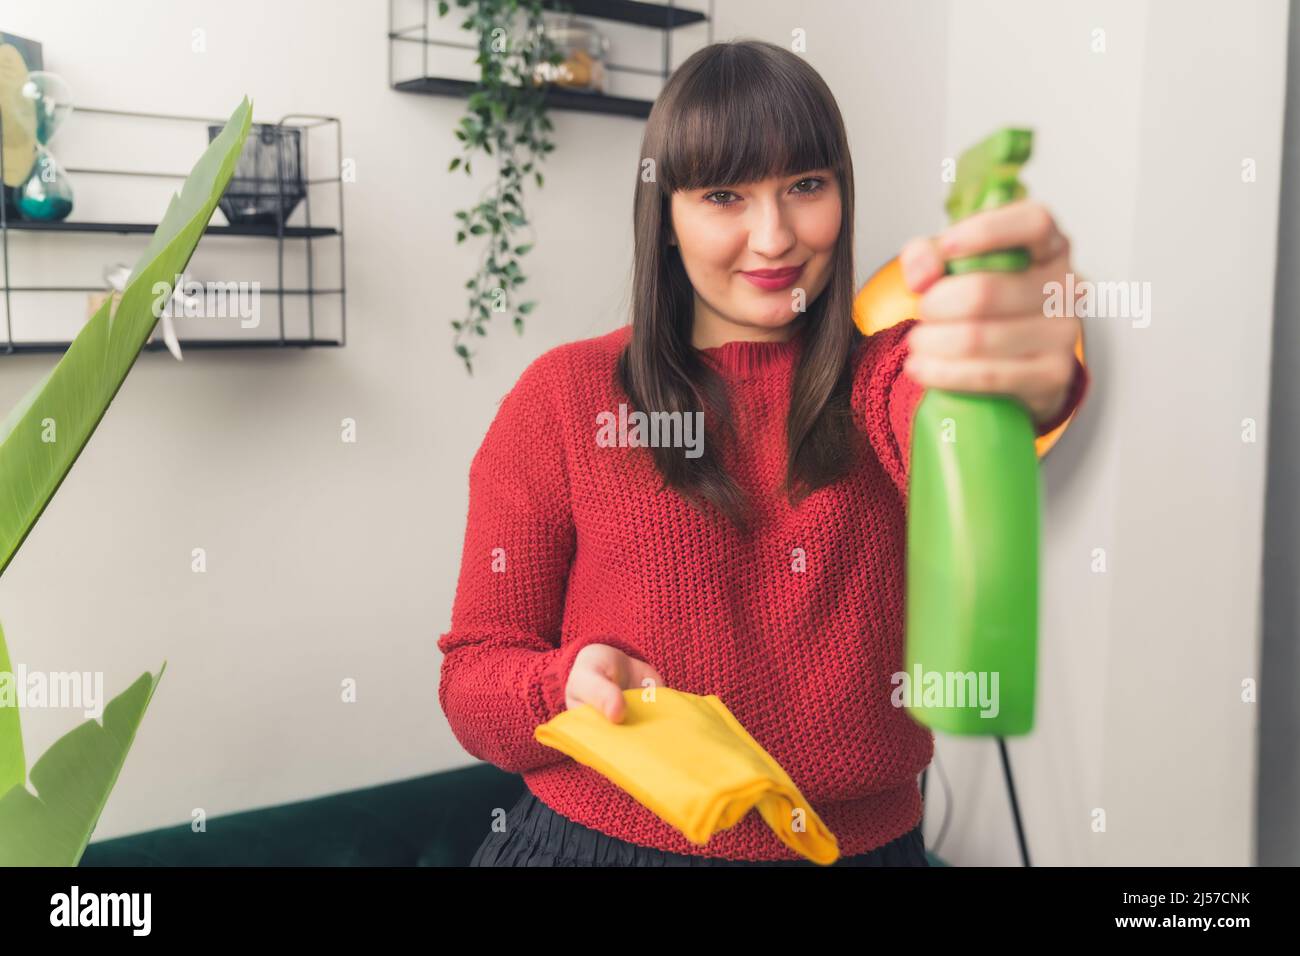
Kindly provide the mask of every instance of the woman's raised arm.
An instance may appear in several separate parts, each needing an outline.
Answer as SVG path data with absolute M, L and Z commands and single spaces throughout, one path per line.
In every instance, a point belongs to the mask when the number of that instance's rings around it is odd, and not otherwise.
M 905 373 L 904 366 L 909 354 L 908 334 L 919 322 L 915 319 L 908 319 L 872 334 L 866 338 L 855 374 L 851 404 L 857 410 L 870 442 L 883 466 L 906 500 L 910 462 L 910 440 L 912 419 L 926 389 Z M 1037 423 L 1034 433 L 1039 436 L 1047 434 L 1067 420 L 1080 406 L 1089 388 L 1090 372 L 1076 357 L 1073 378 L 1067 395 L 1059 411 L 1049 420 Z

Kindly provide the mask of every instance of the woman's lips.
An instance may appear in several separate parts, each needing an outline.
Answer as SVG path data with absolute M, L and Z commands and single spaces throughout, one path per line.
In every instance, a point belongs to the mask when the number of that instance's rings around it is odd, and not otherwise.
M 802 272 L 803 266 L 779 270 L 759 270 L 752 272 L 741 272 L 742 276 L 756 286 L 767 291 L 776 291 L 789 287 L 798 279 Z

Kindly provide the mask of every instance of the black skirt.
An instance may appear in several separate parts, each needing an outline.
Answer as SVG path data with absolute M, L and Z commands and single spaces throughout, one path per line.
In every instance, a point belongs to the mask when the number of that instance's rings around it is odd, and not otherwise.
M 490 833 L 475 853 L 470 865 L 478 867 L 707 866 L 819 866 L 809 860 L 748 861 L 679 854 L 622 841 L 580 824 L 557 813 L 527 790 L 520 800 L 508 811 L 505 831 Z M 920 825 L 911 831 L 865 854 L 840 858 L 831 866 L 864 867 L 928 866 Z

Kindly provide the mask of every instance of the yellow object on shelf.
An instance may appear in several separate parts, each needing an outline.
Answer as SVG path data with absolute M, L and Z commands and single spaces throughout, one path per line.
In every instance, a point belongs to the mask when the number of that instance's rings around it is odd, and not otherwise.
M 86 316 L 87 320 L 93 317 L 110 293 L 108 289 L 100 292 L 89 293 L 87 301 L 87 311 Z M 114 300 L 114 304 L 111 308 L 115 311 L 120 304 L 122 293 L 115 291 L 112 293 Z
M 700 695 L 659 687 L 624 690 L 625 719 L 614 723 L 589 704 L 569 709 L 534 729 L 534 738 L 599 772 L 698 845 L 706 845 L 711 835 L 734 826 L 754 807 L 785 845 L 818 864 L 831 864 L 840 857 L 837 840 L 800 793 L 793 781 L 768 753 L 756 742 L 716 695 Z
M 863 335 L 868 336 L 916 316 L 916 304 L 920 297 L 911 291 L 904 278 L 899 258 L 895 257 L 875 272 L 862 287 L 855 298 L 853 308 L 853 320 Z M 1047 434 L 1036 437 L 1035 444 L 1038 457 L 1043 458 L 1059 439 L 1073 419 L 1073 415 Z M 1086 366 L 1082 330 L 1076 340 L 1074 351 L 1080 362 Z
M 4 186 L 17 187 L 25 182 L 35 164 L 37 153 L 34 135 L 36 127 L 36 114 L 33 100 L 23 95 L 21 91 L 28 78 L 28 70 L 22 55 L 16 47 L 7 43 L 0 43 L 0 120 L 3 143 Z

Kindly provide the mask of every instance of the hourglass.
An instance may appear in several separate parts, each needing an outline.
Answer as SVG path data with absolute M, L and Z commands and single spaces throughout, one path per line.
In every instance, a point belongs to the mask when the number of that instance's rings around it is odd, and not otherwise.
M 32 108 L 19 111 L 20 122 L 33 124 L 27 131 L 35 141 L 37 154 L 30 175 L 18 189 L 17 207 L 24 219 L 42 221 L 63 220 L 73 208 L 73 191 L 67 175 L 48 149 L 48 144 L 73 108 L 67 86 L 58 75 L 43 71 L 30 72 L 18 95 L 29 103 Z

